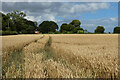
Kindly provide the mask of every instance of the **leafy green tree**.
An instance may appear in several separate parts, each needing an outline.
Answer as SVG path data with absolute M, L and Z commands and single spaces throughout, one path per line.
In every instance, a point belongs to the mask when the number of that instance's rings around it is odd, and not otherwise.
M 78 29 L 77 34 L 83 34 L 84 32 L 84 30 L 79 30 Z
M 68 24 L 64 23 L 61 25 L 60 32 L 69 31 L 73 31 L 74 27 L 72 24 Z
M 23 29 L 23 26 L 22 24 L 25 16 L 27 15 L 24 13 L 17 10 L 7 14 L 7 16 L 9 16 L 11 20 L 12 23 L 13 23 L 14 27 L 16 27 L 17 32 L 20 32 Z M 15 28 L 14 29 L 15 29 Z
M 8 29 L 9 27 L 9 21 L 10 17 L 2 13 L 1 12 L 2 18 L 2 30 L 4 30 L 4 31 Z
M 37 22 L 30 21 L 26 19 L 25 18 L 22 24 L 23 25 L 22 28 L 21 32 L 24 33 L 34 33 L 34 32 L 37 27 Z
M 105 29 L 103 26 L 99 26 L 95 29 L 95 33 L 104 33 Z
M 38 28 L 40 32 L 45 33 L 51 32 L 55 32 L 56 30 L 57 28 L 58 30 L 58 25 L 53 21 L 43 21 L 39 26 L 39 28 Z
M 19 33 L 34 33 L 34 32 L 37 27 L 37 22 L 30 21 L 24 18 L 26 15 L 25 13 L 21 12 L 16 10 L 16 11 L 11 12 L 6 15 L 2 13 L 0 13 L 2 16 L 2 30 L 5 31 L 6 35 L 8 32 L 10 34 L 11 31 L 17 31 Z
M 75 34 L 76 32 L 77 34 L 78 30 L 83 30 L 83 28 L 81 28 L 78 26 L 79 27 L 75 27 L 73 31 Z
M 80 27 L 81 23 L 79 20 L 74 20 L 71 22 L 69 23 L 72 24 L 74 27 L 73 31 L 72 29 L 73 33 L 78 33 L 79 30 L 84 30 L 84 29 Z
M 77 27 L 81 25 L 81 22 L 78 20 L 73 20 L 70 24 L 75 25 L 73 26 Z
M 66 27 L 67 23 L 63 23 L 60 28 L 60 32 L 63 32 L 65 29 L 65 25 Z
M 60 32 L 64 33 L 77 33 L 79 29 L 80 30 L 83 30 L 83 28 L 80 28 L 81 22 L 78 20 L 74 20 L 68 24 L 64 23 L 62 24 L 60 28 Z M 67 31 L 68 32 L 66 32 L 66 31 Z
M 73 31 L 74 27 L 73 25 L 69 24 L 64 27 L 66 27 L 66 31 Z
M 120 27 L 115 27 L 113 33 L 120 33 Z
M 59 28 L 58 27 L 57 23 L 53 22 L 55 21 L 51 21 L 49 22 L 50 26 L 49 29 L 50 27 L 50 32 L 54 32 L 57 31 L 55 30 Z

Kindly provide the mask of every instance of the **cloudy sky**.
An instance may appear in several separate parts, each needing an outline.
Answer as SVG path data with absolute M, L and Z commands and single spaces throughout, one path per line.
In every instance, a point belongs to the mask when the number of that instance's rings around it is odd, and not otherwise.
M 80 20 L 82 24 L 81 25 L 82 28 L 86 29 L 91 32 L 94 32 L 94 29 L 99 25 L 101 25 L 105 27 L 106 28 L 105 32 L 113 32 L 113 28 L 117 26 L 118 26 L 118 3 L 116 2 L 83 2 L 2 2 L 2 12 L 5 13 L 12 12 L 10 11 L 17 10 L 22 11 L 26 13 L 27 14 L 26 18 L 33 21 L 37 21 L 39 25 L 42 21 L 47 20 L 55 21 L 59 26 L 63 23 L 68 23 L 75 19 L 76 19 Z

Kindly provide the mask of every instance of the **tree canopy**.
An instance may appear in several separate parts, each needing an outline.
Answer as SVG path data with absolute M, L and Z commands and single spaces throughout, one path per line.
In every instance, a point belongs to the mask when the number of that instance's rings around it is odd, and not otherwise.
M 57 28 L 58 30 L 58 25 L 53 21 L 43 21 L 39 26 L 38 30 L 42 33 L 55 32 L 56 30 Z
M 22 34 L 27 33 L 34 33 L 35 28 L 36 30 L 37 24 L 38 23 L 25 19 L 26 14 L 17 10 L 12 12 L 11 12 L 5 15 L 6 14 L 1 13 L 2 15 L 2 31 L 8 31 L 9 29 L 9 32 L 12 31 L 16 32 L 15 31 L 18 33 L 24 33 Z
M 81 25 L 81 22 L 78 20 L 74 20 L 71 22 L 69 23 L 75 26 L 73 27 L 77 27 Z
M 115 27 L 113 33 L 120 33 L 120 27 Z
M 81 23 L 79 20 L 74 20 L 68 24 L 67 23 L 63 23 L 60 28 L 60 32 L 69 32 L 76 33 L 80 30 L 83 30 L 84 32 L 84 29 L 80 27 Z
M 99 26 L 95 29 L 95 33 L 104 33 L 105 29 L 103 26 Z

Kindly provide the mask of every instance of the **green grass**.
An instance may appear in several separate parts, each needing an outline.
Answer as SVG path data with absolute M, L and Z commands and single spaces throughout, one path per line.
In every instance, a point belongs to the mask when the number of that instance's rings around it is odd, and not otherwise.
M 45 45 L 43 49 L 40 50 L 40 52 L 43 52 L 44 56 L 42 60 L 54 59 L 52 60 L 56 61 L 57 59 L 53 57 L 53 48 L 51 46 L 52 42 L 52 38 L 50 36 L 49 38 Z
M 53 50 L 51 46 L 52 42 L 52 38 L 50 36 L 44 47 L 43 51 L 44 55 L 44 59 L 46 60 L 52 58 L 52 56 Z

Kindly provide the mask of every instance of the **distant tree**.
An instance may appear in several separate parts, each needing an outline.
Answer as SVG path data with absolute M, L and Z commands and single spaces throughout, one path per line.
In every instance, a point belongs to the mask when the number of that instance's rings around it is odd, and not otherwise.
M 82 28 L 80 28 L 81 22 L 78 20 L 74 20 L 68 24 L 64 23 L 62 24 L 60 28 L 60 32 L 65 33 L 77 33 L 79 29 L 80 30 L 85 30 Z
M 105 29 L 103 26 L 99 26 L 95 29 L 95 33 L 104 33 Z
M 115 27 L 113 33 L 120 33 L 120 27 Z
M 43 21 L 39 26 L 38 30 L 39 28 L 40 32 L 44 33 L 53 32 L 57 31 L 55 30 L 58 29 L 58 25 L 53 21 Z
M 72 24 L 69 24 L 63 23 L 60 28 L 60 32 L 69 31 L 73 31 L 74 27 Z
M 11 21 L 13 23 L 14 27 L 16 27 L 17 32 L 20 32 L 23 29 L 23 26 L 22 23 L 23 23 L 24 18 L 26 15 L 26 14 L 17 10 L 7 14 L 7 15 L 11 19 Z M 15 29 L 15 28 L 14 29 Z
M 74 20 L 71 22 L 69 23 L 73 25 L 76 27 L 80 26 L 81 24 L 82 23 L 78 20 Z
M 73 33 L 80 33 L 82 30 L 84 33 L 84 29 L 80 27 L 81 23 L 79 20 L 74 20 L 71 22 L 69 23 L 72 24 L 74 26 Z
M 8 29 L 9 27 L 9 23 L 10 19 L 9 21 L 10 17 L 2 13 L 0 13 L 2 16 L 2 30 L 4 30 L 4 31 Z
M 34 33 L 34 32 L 37 27 L 37 23 L 32 21 L 30 21 L 26 19 L 25 18 L 22 24 L 23 25 L 22 30 L 21 32 L 24 33 Z
M 56 30 L 57 28 L 58 30 L 58 26 L 57 23 L 53 22 L 55 21 L 51 21 L 49 22 L 50 26 L 50 32 L 55 32 Z
M 84 33 L 89 33 L 85 28 Z
M 64 27 L 66 27 L 66 31 L 73 31 L 74 27 L 73 25 L 69 24 Z
M 60 28 L 60 32 L 63 32 L 65 29 L 65 25 L 66 27 L 67 23 L 63 23 Z
M 24 33 L 22 34 L 27 33 L 34 33 L 34 32 L 37 27 L 37 22 L 35 22 L 28 20 L 24 18 L 26 15 L 25 13 L 21 12 L 16 10 L 16 11 L 11 12 L 5 15 L 6 14 L 0 13 L 2 16 L 2 30 L 8 33 L 9 32 L 14 31 L 15 32 L 16 31 L 18 33 Z
M 79 31 L 77 30 L 83 30 L 85 29 L 78 27 L 80 26 L 78 26 L 74 28 L 73 32 L 76 33 Z
M 84 30 L 79 30 L 78 29 L 77 34 L 83 34 L 84 32 Z

